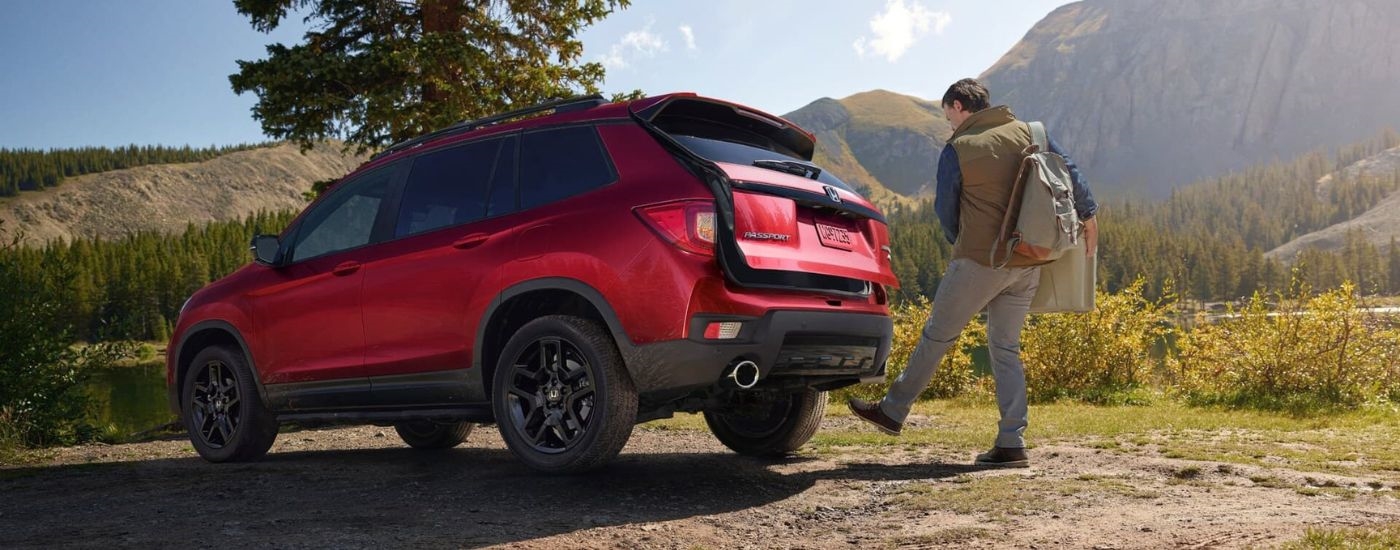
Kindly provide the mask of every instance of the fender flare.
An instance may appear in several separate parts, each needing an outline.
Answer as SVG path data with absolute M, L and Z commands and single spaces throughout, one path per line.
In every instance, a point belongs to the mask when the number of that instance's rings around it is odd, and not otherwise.
M 255 359 L 245 339 L 239 330 L 230 322 L 219 319 L 211 319 L 195 323 L 185 330 L 179 342 L 174 348 L 174 364 L 177 370 L 174 374 L 175 383 L 168 386 L 167 390 L 170 406 L 177 415 L 181 414 L 180 399 L 183 371 L 187 367 L 179 362 L 184 353 L 186 346 L 193 335 L 209 330 L 216 330 L 226 333 L 236 341 L 250 370 L 252 371 L 259 395 L 259 399 L 267 406 L 266 393 L 260 372 Z
M 516 297 L 530 292 L 544 290 L 561 290 L 571 292 L 584 298 L 599 312 L 624 358 L 628 357 L 630 352 L 635 346 L 623 327 L 615 311 L 603 295 L 592 286 L 580 280 L 563 277 L 547 277 L 524 281 L 513 285 L 501 291 L 485 310 L 477 326 L 472 355 L 472 367 L 478 374 L 475 380 L 478 384 L 473 390 L 483 402 L 491 400 L 486 390 L 490 385 L 490 381 L 484 378 L 486 369 L 483 359 L 483 354 L 487 328 L 503 304 Z

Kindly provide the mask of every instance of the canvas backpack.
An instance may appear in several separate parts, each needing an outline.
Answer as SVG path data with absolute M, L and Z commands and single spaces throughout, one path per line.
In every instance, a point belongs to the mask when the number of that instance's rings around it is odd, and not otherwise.
M 1083 226 L 1075 209 L 1071 176 L 1066 160 L 1061 156 L 1050 151 L 1044 125 L 1039 122 L 1029 122 L 1033 143 L 1026 148 L 997 241 L 991 253 L 990 264 L 999 269 L 1005 266 L 1015 254 L 1041 262 L 1048 263 L 1059 258 L 1078 243 Z

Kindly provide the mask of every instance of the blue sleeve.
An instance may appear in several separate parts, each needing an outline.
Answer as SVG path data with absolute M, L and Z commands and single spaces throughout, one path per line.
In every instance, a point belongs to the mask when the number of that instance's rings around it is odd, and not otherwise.
M 1085 220 L 1092 218 L 1097 212 L 1098 206 L 1081 173 L 1073 161 L 1056 142 L 1053 138 L 1047 136 L 1050 151 L 1064 158 L 1071 175 L 1075 208 L 1080 219 Z
M 955 243 L 958 234 L 962 177 L 956 152 L 952 145 L 945 145 L 938 162 L 937 171 L 936 191 L 934 203 L 934 209 L 939 218 L 944 234 L 949 243 Z

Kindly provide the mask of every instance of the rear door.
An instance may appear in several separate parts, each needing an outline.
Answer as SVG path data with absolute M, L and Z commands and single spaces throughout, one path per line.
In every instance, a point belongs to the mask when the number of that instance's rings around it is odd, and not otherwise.
M 872 284 L 898 286 L 890 261 L 888 230 L 884 217 L 877 208 L 835 176 L 810 162 L 815 143 L 811 135 L 782 119 L 735 105 L 694 97 L 679 97 L 636 113 L 665 142 L 698 165 L 709 179 L 718 199 L 717 251 L 727 275 L 742 286 L 796 288 L 851 294 L 868 293 Z
M 376 397 L 400 402 L 443 399 L 419 386 L 430 385 L 437 378 L 418 376 L 401 379 L 405 395 L 390 396 L 398 387 L 381 377 L 410 375 L 470 368 L 473 311 L 481 311 L 495 295 L 482 289 L 492 289 L 499 274 L 505 239 L 506 221 L 500 217 L 515 210 L 515 163 L 518 137 L 512 136 L 454 145 L 416 156 L 394 209 L 392 250 L 381 257 L 368 258 L 364 271 L 364 319 L 367 375 L 375 378 Z

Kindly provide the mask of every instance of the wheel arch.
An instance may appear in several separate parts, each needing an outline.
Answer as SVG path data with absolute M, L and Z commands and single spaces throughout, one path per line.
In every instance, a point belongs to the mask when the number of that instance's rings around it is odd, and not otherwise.
M 565 314 L 588 318 L 603 323 L 624 358 L 624 364 L 633 345 L 615 311 L 599 291 L 582 281 L 568 278 L 541 278 L 518 283 L 501 292 L 484 313 L 478 326 L 472 362 L 480 376 L 478 388 L 482 402 L 490 401 L 494 370 L 506 343 L 515 331 L 529 321 L 545 315 Z M 623 367 L 632 375 L 630 364 Z
M 190 364 L 199 351 L 211 346 L 224 345 L 239 350 L 254 376 L 260 399 L 266 404 L 263 383 L 254 358 L 245 340 L 238 329 L 229 322 L 221 320 L 206 320 L 195 324 L 187 330 L 174 350 L 176 355 L 174 383 L 167 388 L 170 407 L 176 414 L 181 414 L 181 393 Z

